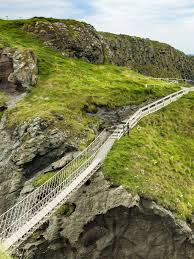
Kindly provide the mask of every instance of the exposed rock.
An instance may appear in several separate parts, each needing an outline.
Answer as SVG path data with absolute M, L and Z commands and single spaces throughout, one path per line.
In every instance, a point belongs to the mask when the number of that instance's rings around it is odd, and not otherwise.
M 50 170 L 52 170 L 50 171 L 60 169 L 62 168 L 68 164 L 71 160 L 77 156 L 79 152 L 70 152 L 67 154 L 59 160 L 51 164 Z
M 26 190 L 22 190 L 23 187 L 25 182 L 33 177 L 38 172 L 46 168 L 51 164 L 66 155 L 66 153 L 71 152 L 77 148 L 68 143 L 68 140 L 64 132 L 58 129 L 50 129 L 48 123 L 47 123 L 39 118 L 36 118 L 30 122 L 25 122 L 14 130 L 7 130 L 4 125 L 6 121 L 5 116 L 1 123 L 0 132 L 0 172 L 1 176 L 0 181 L 0 197 L 1 201 L 0 206 L 0 214 L 2 213 L 12 205 L 16 203 L 16 201 L 20 195 L 21 189 L 22 191 L 21 196 L 32 191 L 32 186 L 26 186 Z
M 182 221 L 176 220 L 172 213 L 151 201 L 140 199 L 140 197 L 131 195 L 121 186 L 113 186 L 105 180 L 102 174 L 98 172 L 91 180 L 77 191 L 68 202 L 75 205 L 75 211 L 68 216 L 57 213 L 53 216 L 22 245 L 16 255 L 22 255 L 26 258 L 31 259 L 62 259 L 66 258 L 71 259 L 82 259 L 94 259 L 111 258 L 116 259 L 120 258 L 125 259 L 133 258 L 152 259 L 170 259 L 174 258 L 179 259 L 192 259 L 194 256 L 194 251 L 192 232 L 188 225 Z
M 93 27 L 85 23 L 75 22 L 70 24 L 68 23 L 66 24 L 62 22 L 57 22 L 53 23 L 45 21 L 38 21 L 33 24 L 24 26 L 24 29 L 29 32 L 32 32 L 39 36 L 44 42 L 46 46 L 51 47 L 57 50 L 60 50 L 64 56 L 79 58 L 89 61 L 89 62 L 99 64 L 103 63 L 103 51 L 101 43 L 100 38 Z
M 3 50 L 0 50 L 0 89 L 4 90 L 10 93 L 14 93 L 16 90 L 17 89 L 17 85 L 12 84 L 14 83 L 9 82 L 8 78 L 11 73 L 13 73 L 14 69 L 13 68 L 13 61 L 8 55 L 4 54 L 3 55 Z
M 106 58 L 106 62 L 117 65 L 122 66 L 126 66 L 139 72 L 147 75 L 151 75 L 155 77 L 170 77 L 177 78 L 181 77 L 183 78 L 194 79 L 194 64 L 193 60 L 182 52 L 173 48 L 170 45 L 137 37 L 133 37 L 125 35 L 116 35 L 109 33 L 99 33 L 102 37 L 104 45 L 104 51 Z
M 98 117 L 99 121 L 100 121 L 100 125 L 104 127 L 108 126 L 117 125 L 123 120 L 124 120 L 134 113 L 137 109 L 143 107 L 141 106 L 148 104 L 152 100 L 148 100 L 150 101 L 145 102 L 141 105 L 130 105 L 117 108 L 113 109 L 108 108 L 107 106 L 99 105 L 95 106 L 95 108 L 91 111 L 87 105 L 83 108 L 84 111 L 87 115 L 92 116 Z
M 125 35 L 116 35 L 109 33 L 105 33 L 97 32 L 91 25 L 84 23 L 74 21 L 66 20 L 58 22 L 42 21 L 38 20 L 24 26 L 24 30 L 25 30 L 36 35 L 44 42 L 46 46 L 51 47 L 61 52 L 65 56 L 84 59 L 92 63 L 98 64 L 109 63 L 121 66 L 126 66 L 139 72 L 157 77 L 173 77 L 193 79 L 194 77 L 194 62 L 192 58 L 166 44 L 137 37 L 133 37 Z
M 23 50 L 9 48 L 5 48 L 1 50 L 0 51 L 0 68 L 1 72 L 0 79 L 0 88 L 11 94 L 13 94 L 23 92 L 30 89 L 31 87 L 37 83 L 37 75 L 38 71 L 37 64 L 37 59 L 34 53 L 30 50 L 29 49 Z

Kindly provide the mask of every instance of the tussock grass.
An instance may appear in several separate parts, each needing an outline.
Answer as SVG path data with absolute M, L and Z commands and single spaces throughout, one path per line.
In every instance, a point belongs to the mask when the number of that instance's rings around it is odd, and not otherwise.
M 124 136 L 121 140 L 117 142 L 113 149 L 109 154 L 103 166 L 103 171 L 106 177 L 116 184 L 120 184 L 126 187 L 131 191 L 144 197 L 152 199 L 167 208 L 177 213 L 178 216 L 185 219 L 190 218 L 194 210 L 194 121 L 194 92 L 173 103 L 160 111 L 145 118 L 132 130 L 130 136 Z
M 47 181 L 57 173 L 55 172 L 49 172 L 41 174 L 36 177 L 35 178 L 32 183 L 34 187 L 38 187 L 45 183 Z

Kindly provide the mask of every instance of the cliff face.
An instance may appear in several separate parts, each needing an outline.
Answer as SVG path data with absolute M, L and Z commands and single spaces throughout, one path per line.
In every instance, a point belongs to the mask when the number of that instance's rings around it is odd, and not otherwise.
M 0 215 L 16 203 L 22 189 L 23 189 L 24 183 L 51 164 L 62 157 L 68 152 L 76 149 L 77 148 L 69 144 L 63 131 L 55 129 L 49 129 L 49 125 L 44 121 L 39 118 L 36 118 L 30 122 L 24 122 L 21 126 L 14 129 L 6 129 L 5 124 L 5 118 L 4 116 L 0 124 L 0 134 L 1 132 L 0 141 L 0 186 L 1 184 L 0 193 Z M 24 189 L 21 195 L 25 195 L 32 191 L 35 187 L 31 186 L 25 189 Z
M 108 33 L 99 33 L 102 35 L 105 45 L 105 51 L 106 61 L 110 63 L 122 66 L 128 66 L 129 68 L 137 70 L 138 72 L 156 77 L 170 77 L 177 78 L 175 77 L 190 78 L 190 79 L 194 78 L 194 63 L 191 58 L 190 58 L 183 53 L 166 44 L 141 38 L 124 35 L 116 35 Z
M 150 201 L 141 199 L 139 196 L 134 196 L 128 192 L 121 186 L 113 186 L 105 180 L 102 173 L 98 172 L 80 190 L 76 192 L 68 202 L 69 209 L 63 210 L 61 209 L 54 215 L 19 248 L 17 255 L 30 259 L 62 259 L 66 258 L 71 259 L 75 258 L 94 259 L 111 258 L 116 259 L 121 258 L 125 259 L 130 258 L 155 259 L 155 258 L 168 259 L 174 258 L 179 259 L 191 259 L 194 255 L 194 248 L 192 245 L 192 231 L 184 222 L 176 220 L 170 212 Z
M 90 25 L 84 23 L 66 20 L 68 21 L 59 22 L 39 21 L 23 26 L 23 29 L 38 36 L 46 45 L 60 51 L 65 56 L 79 58 L 81 58 L 95 64 L 109 63 L 121 66 L 128 66 L 129 68 L 145 74 L 157 77 L 176 77 L 192 79 L 194 78 L 194 63 L 192 58 L 166 44 L 141 38 L 124 35 L 117 35 L 109 33 L 104 33 L 98 32 Z

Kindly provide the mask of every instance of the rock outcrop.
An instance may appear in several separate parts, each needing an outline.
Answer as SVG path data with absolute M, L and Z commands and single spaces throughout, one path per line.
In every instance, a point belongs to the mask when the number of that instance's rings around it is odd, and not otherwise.
M 65 56 L 69 57 L 80 58 L 92 63 L 97 64 L 109 63 L 121 66 L 128 66 L 129 68 L 145 74 L 157 77 L 173 77 L 193 79 L 194 77 L 194 62 L 192 58 L 166 44 L 146 39 L 124 35 L 117 35 L 109 33 L 105 33 L 97 32 L 92 26 L 85 23 L 68 20 L 59 21 L 52 22 L 44 20 L 42 21 L 34 21 L 30 24 L 24 25 L 23 29 L 38 36 L 44 43 L 47 47 L 51 47 L 61 52 Z
M 48 123 L 38 118 L 36 118 L 29 122 L 25 122 L 20 126 L 19 126 L 14 129 L 6 129 L 5 125 L 6 121 L 4 116 L 1 123 L 0 128 L 0 186 L 1 184 L 0 193 L 0 214 L 16 203 L 25 182 L 30 179 L 43 169 L 47 167 L 52 163 L 63 157 L 70 152 L 75 151 L 77 147 L 68 142 L 67 136 L 60 129 L 50 129 Z
M 29 89 L 37 83 L 37 75 L 38 71 L 37 64 L 37 59 L 35 54 L 30 50 L 26 49 L 27 50 L 22 50 L 10 48 L 5 48 L 0 50 L 0 88 L 10 94 L 15 94 L 19 93 L 24 92 Z
M 183 222 L 175 219 L 172 213 L 157 205 L 154 202 L 142 199 L 138 196 L 133 196 L 121 186 L 114 186 L 104 179 L 103 174 L 98 172 L 78 191 L 72 197 L 66 205 L 71 206 L 70 214 L 65 210 L 59 210 L 19 248 L 17 255 L 19 256 L 23 255 L 23 258 L 34 259 L 62 259 L 67 258 L 88 259 L 117 258 L 127 259 L 131 258 L 154 259 L 170 259 L 174 258 L 179 259 L 191 259 L 194 255 L 194 250 L 192 232 L 190 228 Z
M 109 33 L 99 33 L 103 38 L 105 49 L 106 62 L 117 65 L 122 66 L 127 66 L 131 69 L 135 70 L 146 75 L 151 75 L 155 77 L 168 77 L 177 78 L 181 77 L 183 78 L 194 79 L 194 63 L 191 58 L 187 56 L 182 52 L 173 48 L 170 45 L 137 37 L 133 37 L 125 35 L 116 35 Z
M 81 58 L 88 61 L 92 63 L 99 64 L 103 63 L 103 49 L 101 44 L 100 37 L 92 26 L 85 23 L 78 22 L 74 21 L 73 23 L 69 23 L 57 22 L 53 23 L 45 21 L 37 22 L 33 24 L 27 25 L 24 26 L 24 30 L 35 34 L 43 40 L 46 46 L 51 47 L 62 52 L 63 55 L 69 57 Z

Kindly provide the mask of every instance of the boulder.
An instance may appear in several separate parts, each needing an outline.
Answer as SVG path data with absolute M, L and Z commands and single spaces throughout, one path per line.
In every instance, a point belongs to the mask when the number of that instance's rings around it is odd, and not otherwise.
M 70 152 L 70 155 L 77 148 L 68 142 L 68 138 L 63 131 L 56 128 L 50 130 L 49 123 L 38 117 L 22 124 L 14 129 L 8 129 L 5 127 L 6 123 L 5 115 L 0 124 L 0 201 L 0 214 L 16 203 L 19 198 L 20 200 L 20 193 L 22 197 L 33 190 L 32 185 L 28 184 L 29 181 L 40 172 L 56 161 L 60 159 Z
M 23 50 L 10 48 L 5 48 L 0 51 L 0 66 L 4 72 L 6 74 L 3 77 L 2 84 L 1 82 L 0 88 L 1 88 L 6 91 L 12 93 L 19 92 L 23 92 L 28 90 L 37 83 L 37 73 L 38 75 L 37 60 L 36 55 L 34 54 L 32 50 L 26 49 Z

